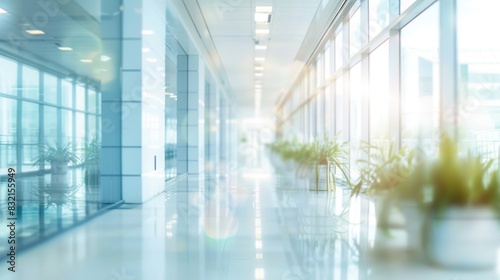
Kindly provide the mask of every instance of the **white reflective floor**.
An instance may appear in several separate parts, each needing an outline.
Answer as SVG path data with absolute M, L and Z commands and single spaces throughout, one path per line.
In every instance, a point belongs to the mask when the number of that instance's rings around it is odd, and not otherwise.
M 184 178 L 162 195 L 143 205 L 135 207 L 126 206 L 109 212 L 80 227 L 21 254 L 18 259 L 16 274 L 7 271 L 6 263 L 0 264 L 0 279 L 53 280 L 151 280 L 160 279 L 177 280 L 212 279 L 222 280 L 279 279 L 414 279 L 437 280 L 500 279 L 498 271 L 453 271 L 431 267 L 417 254 L 406 252 L 404 248 L 405 236 L 394 230 L 391 239 L 377 234 L 371 203 L 361 199 L 349 201 L 348 193 L 339 188 L 336 193 L 306 191 L 305 181 L 273 174 L 271 166 L 263 163 L 261 168 L 243 167 L 233 176 L 208 183 L 191 178 Z

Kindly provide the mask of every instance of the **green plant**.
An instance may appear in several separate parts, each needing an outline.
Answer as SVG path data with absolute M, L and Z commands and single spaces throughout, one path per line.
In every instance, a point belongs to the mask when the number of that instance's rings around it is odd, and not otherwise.
M 500 213 L 500 182 L 498 174 L 498 170 L 492 168 L 494 160 L 485 160 L 480 156 L 475 156 L 470 153 L 464 155 L 460 155 L 457 143 L 445 135 L 440 142 L 440 151 L 438 160 L 430 167 L 430 185 L 432 196 L 432 200 L 429 206 L 431 211 L 439 212 L 451 206 L 466 207 L 491 207 Z
M 82 159 L 84 164 L 97 164 L 99 163 L 100 155 L 100 145 L 98 141 L 96 136 L 94 136 L 88 144 L 86 144 L 82 150 L 83 154 L 83 159 Z
M 337 141 L 337 136 L 330 140 L 326 135 L 322 141 L 320 141 L 317 139 L 309 145 L 308 155 L 306 159 L 315 169 L 316 186 L 316 190 L 318 191 L 319 171 L 319 165 L 332 165 L 341 172 L 348 185 L 350 185 L 350 179 L 349 175 L 347 171 L 348 163 L 348 159 L 347 142 L 341 142 Z M 336 183 L 334 178 L 333 183 L 335 188 Z
M 362 143 L 361 148 L 369 157 L 369 159 L 361 159 L 357 161 L 359 168 L 360 176 L 357 183 L 353 187 L 351 196 L 359 195 L 362 192 L 372 195 L 378 193 L 391 191 L 400 188 L 405 188 L 407 195 L 416 190 L 417 180 L 407 180 L 415 171 L 416 159 L 414 151 L 404 148 L 398 149 L 392 144 L 387 147 L 381 147 L 370 145 L 366 143 Z M 412 179 L 419 179 L 412 176 Z
M 59 142 L 54 145 L 53 146 L 47 145 L 42 153 L 35 159 L 35 163 L 32 165 L 38 165 L 48 163 L 55 163 L 53 162 L 62 163 L 67 163 L 71 162 L 75 164 L 79 162 L 79 157 L 72 151 L 72 147 L 70 142 L 62 146 Z

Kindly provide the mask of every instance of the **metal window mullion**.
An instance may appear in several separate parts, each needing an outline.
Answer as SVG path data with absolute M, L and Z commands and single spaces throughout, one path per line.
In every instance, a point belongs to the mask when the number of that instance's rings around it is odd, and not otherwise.
M 458 110 L 458 67 L 457 62 L 458 58 L 457 51 L 457 4 L 456 0 L 450 0 L 448 1 L 439 1 L 439 28 L 440 40 L 439 44 L 440 72 L 440 109 L 439 118 L 440 132 L 458 140 L 458 126 L 457 122 Z
M 22 65 L 19 63 L 17 63 L 17 120 L 16 127 L 17 131 L 16 156 L 17 166 L 16 166 L 18 173 L 22 173 L 22 165 L 23 153 L 22 149 L 23 145 L 22 120 L 22 98 L 23 94 L 22 89 Z
M 390 142 L 395 144 L 398 149 L 402 146 L 401 139 L 401 120 L 402 116 L 401 107 L 401 70 L 400 59 L 401 55 L 400 40 L 400 30 L 391 30 L 389 40 L 389 111 L 389 118 L 390 122 L 389 126 L 390 134 Z

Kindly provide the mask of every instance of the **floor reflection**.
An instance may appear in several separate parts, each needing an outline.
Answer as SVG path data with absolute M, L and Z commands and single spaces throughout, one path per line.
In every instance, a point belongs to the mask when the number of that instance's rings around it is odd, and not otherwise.
M 50 186 L 50 174 L 20 177 L 16 178 L 16 196 L 17 202 L 16 215 L 17 219 L 16 226 L 17 248 L 21 249 L 36 243 L 43 239 L 86 219 L 88 217 L 96 213 L 105 206 L 99 202 L 99 186 L 88 186 L 83 183 L 78 183 L 83 181 L 83 170 L 80 168 L 68 171 L 70 185 L 64 188 L 56 188 Z M 0 220 L 7 220 L 7 192 L 0 192 Z M 0 245 L 0 256 L 4 256 L 7 251 L 7 243 L 3 241 Z M 0 227 L 0 240 L 6 240 L 7 234 L 6 228 Z M 6 189 L 7 182 L 1 182 L 1 189 Z
M 0 279 L 78 280 L 99 279 L 105 280 L 134 279 L 154 280 L 159 279 L 179 280 L 190 279 L 228 280 L 265 279 L 277 280 L 320 279 L 356 280 L 373 279 L 387 280 L 414 279 L 438 280 L 447 279 L 498 279 L 499 275 L 494 271 L 450 271 L 429 266 L 421 256 L 405 249 L 405 237 L 402 230 L 395 229 L 388 235 L 377 230 L 373 204 L 364 198 L 351 198 L 349 192 L 339 184 L 334 193 L 309 191 L 308 181 L 285 173 L 275 173 L 272 167 L 263 161 L 259 164 L 242 167 L 235 173 L 182 176 L 168 183 L 165 193 L 142 205 L 125 205 L 40 246 L 20 255 L 20 269 L 15 275 L 5 274 L 5 264 L 0 264 Z M 85 215 L 82 207 L 74 206 L 78 201 L 61 208 L 63 227 L 73 219 Z M 57 207 L 51 206 L 45 210 L 45 224 L 50 218 L 52 228 L 57 229 Z M 38 218 L 35 206 L 33 218 Z M 46 252 L 57 252 L 48 256 Z M 77 197 L 83 197 L 79 190 Z

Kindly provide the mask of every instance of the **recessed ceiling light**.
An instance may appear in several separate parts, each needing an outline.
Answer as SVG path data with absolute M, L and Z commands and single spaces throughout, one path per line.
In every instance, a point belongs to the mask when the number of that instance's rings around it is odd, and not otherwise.
M 146 53 L 150 52 L 150 48 L 149 48 L 145 47 L 147 48 L 142 48 L 142 52 L 145 53 Z
M 58 49 L 62 51 L 71 51 L 74 50 L 70 47 L 67 47 L 59 46 Z
M 157 59 L 155 58 L 147 58 L 146 61 L 153 63 L 157 62 Z
M 45 32 L 41 30 L 33 29 L 26 29 L 28 30 L 24 30 L 29 34 L 34 35 L 41 35 L 45 34 Z
M 262 87 L 262 85 L 255 85 L 256 90 L 257 89 L 261 89 Z
M 263 45 L 256 45 L 255 48 L 257 50 L 266 50 L 267 48 L 267 46 Z
M 263 73 L 255 73 L 255 76 L 258 77 L 262 77 L 263 75 Z
M 84 63 L 91 63 L 94 61 L 90 59 L 81 59 L 80 61 Z
M 263 57 L 257 57 L 256 56 L 255 61 L 265 61 L 265 58 Z
M 260 66 L 256 66 L 255 69 L 256 71 L 260 71 L 264 70 L 264 67 Z
M 7 14 L 9 13 L 5 10 L 1 8 L 0 9 L 0 14 Z
M 272 13 L 273 7 L 271 6 L 256 6 L 256 12 L 259 13 Z
M 106 62 L 112 59 L 110 57 L 106 55 L 102 55 L 100 59 L 102 60 L 100 61 Z
M 154 31 L 152 30 L 142 30 L 142 35 L 153 35 L 154 33 Z
M 256 29 L 256 34 L 269 34 L 270 30 L 269 32 L 269 29 Z

